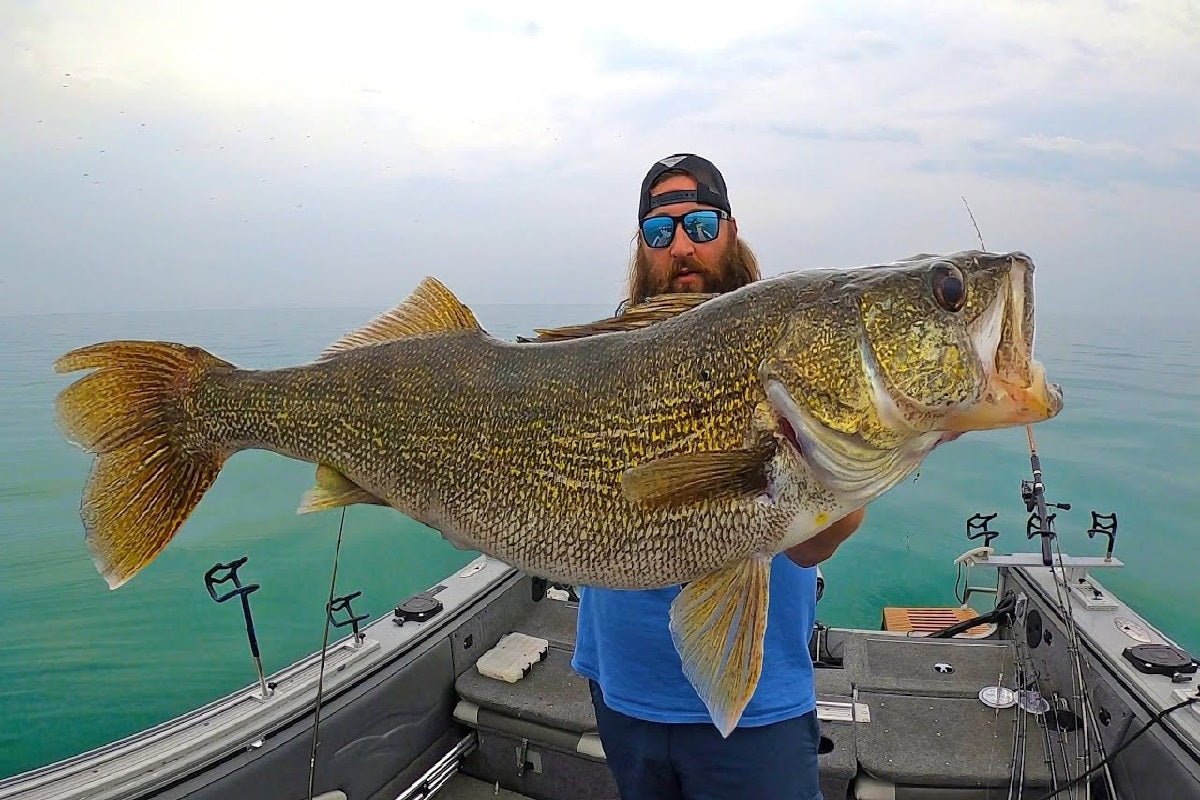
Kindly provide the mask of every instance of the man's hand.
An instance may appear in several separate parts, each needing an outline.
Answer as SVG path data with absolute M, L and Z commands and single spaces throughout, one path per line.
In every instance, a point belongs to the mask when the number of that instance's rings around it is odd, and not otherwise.
M 851 513 L 819 532 L 809 539 L 785 551 L 792 561 L 802 567 L 812 567 L 828 559 L 835 551 L 860 525 L 865 515 L 865 507 Z

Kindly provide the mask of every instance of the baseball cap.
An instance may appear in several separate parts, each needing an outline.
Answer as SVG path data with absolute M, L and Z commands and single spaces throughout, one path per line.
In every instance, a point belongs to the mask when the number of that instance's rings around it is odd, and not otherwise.
M 691 201 L 716 207 L 732 215 L 724 179 L 717 167 L 707 159 L 691 153 L 677 153 L 655 162 L 648 171 L 641 185 L 638 216 L 639 221 L 656 207 L 673 203 Z M 697 190 L 674 191 L 651 197 L 651 188 L 659 177 L 669 170 L 682 170 L 693 176 L 697 182 Z

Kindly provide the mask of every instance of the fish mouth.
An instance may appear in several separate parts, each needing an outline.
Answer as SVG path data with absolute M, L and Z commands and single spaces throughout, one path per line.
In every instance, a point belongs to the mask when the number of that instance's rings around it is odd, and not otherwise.
M 1063 387 L 1047 380 L 1045 368 L 1033 355 L 1034 325 L 1032 279 L 1033 263 L 1023 256 L 1011 256 L 1004 290 L 998 292 L 991 305 L 970 328 L 970 335 L 985 376 L 985 384 L 977 399 L 950 410 L 939 427 L 951 434 L 1039 423 L 1053 418 L 1063 409 Z
M 967 408 L 953 411 L 946 418 L 943 427 L 946 431 L 958 433 L 976 430 L 985 430 L 1039 423 L 1053 418 L 1059 414 L 1063 407 L 1063 394 L 1061 386 L 1047 381 L 1044 368 L 1038 361 L 1031 361 L 1032 381 L 1027 384 L 1010 382 L 998 374 L 990 375 L 983 400 Z

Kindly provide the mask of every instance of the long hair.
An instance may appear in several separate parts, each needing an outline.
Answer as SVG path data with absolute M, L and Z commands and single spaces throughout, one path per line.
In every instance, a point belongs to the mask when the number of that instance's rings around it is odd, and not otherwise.
M 757 258 L 747 243 L 739 236 L 729 244 L 718 265 L 720 277 L 716 286 L 711 287 L 713 291 L 725 292 L 735 290 L 761 278 Z M 650 265 L 641 242 L 640 231 L 635 231 L 631 244 L 633 251 L 628 275 L 627 292 L 623 305 L 633 305 L 648 299 L 654 292 L 650 279 Z

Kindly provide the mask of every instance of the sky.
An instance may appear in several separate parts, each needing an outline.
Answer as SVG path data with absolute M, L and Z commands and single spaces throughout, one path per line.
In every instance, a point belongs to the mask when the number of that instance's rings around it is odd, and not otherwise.
M 990 250 L 1021 250 L 1034 257 L 1040 309 L 1189 313 L 1200 299 L 1200 1 L 882 2 L 737 3 L 377 2 L 16 2 L 0 6 L 0 314 L 157 309 L 346 306 L 389 307 L 433 274 L 467 303 L 614 303 L 622 297 L 642 176 L 655 160 L 676 152 L 700 152 L 723 170 L 741 233 L 758 255 L 765 275 L 815 267 L 849 267 L 980 246 L 967 203 Z

